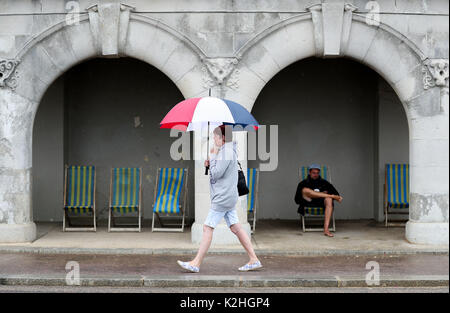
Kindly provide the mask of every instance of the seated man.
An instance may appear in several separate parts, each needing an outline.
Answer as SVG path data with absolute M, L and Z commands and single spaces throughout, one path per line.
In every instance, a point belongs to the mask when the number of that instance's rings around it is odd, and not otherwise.
M 297 189 L 295 197 L 295 202 L 299 204 L 298 213 L 304 215 L 304 207 L 320 207 L 325 208 L 324 235 L 331 237 L 335 237 L 329 230 L 329 224 L 333 208 L 333 200 L 342 201 L 343 199 L 333 185 L 324 179 L 321 178 L 320 173 L 320 166 L 316 164 L 312 164 L 308 168 L 309 173 L 307 178 L 299 183 Z

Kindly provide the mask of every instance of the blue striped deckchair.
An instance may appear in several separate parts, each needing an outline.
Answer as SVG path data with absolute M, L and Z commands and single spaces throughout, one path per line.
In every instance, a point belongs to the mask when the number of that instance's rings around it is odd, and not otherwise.
M 325 216 L 325 209 L 321 207 L 304 207 L 305 214 L 301 216 L 301 220 L 303 232 L 310 231 L 323 231 L 323 228 L 306 228 L 306 218 L 311 217 L 321 217 L 321 218 Z M 321 177 L 327 181 L 331 182 L 331 176 L 329 172 L 329 168 L 326 166 L 321 166 L 320 173 Z M 300 181 L 306 179 L 309 173 L 307 166 L 301 166 L 299 171 Z M 332 215 L 332 226 L 329 231 L 335 231 L 335 224 L 334 209 Z
M 256 220 L 256 211 L 258 203 L 258 196 L 259 174 L 259 170 L 255 168 L 247 168 L 247 184 L 249 191 L 247 198 L 247 211 L 249 218 L 249 222 L 251 222 L 251 229 L 252 233 L 255 232 Z
M 388 223 L 388 214 L 409 214 L 408 210 L 400 210 L 403 209 L 409 209 L 409 164 L 385 164 L 385 182 L 384 186 L 385 200 L 385 226 L 394 225 L 400 225 L 397 223 Z M 399 224 L 403 226 L 403 223 Z M 398 210 L 391 210 L 396 209 Z
M 187 190 L 188 169 L 178 168 L 159 168 L 157 172 L 157 181 L 155 185 L 152 226 L 152 231 L 173 231 L 184 232 L 185 210 Z M 161 217 L 163 216 L 167 217 L 180 216 L 180 214 L 182 219 L 181 223 L 181 227 L 163 227 L 166 226 L 180 226 L 180 224 L 163 224 Z M 161 227 L 155 227 L 155 215 L 158 219 Z M 182 192 L 183 194 L 183 201 L 180 200 Z
M 141 231 L 141 204 L 142 168 L 111 168 L 110 192 L 109 207 L 108 231 Z M 135 213 L 138 218 L 137 224 L 124 224 L 116 225 L 115 220 L 119 217 L 114 215 L 117 214 L 124 215 L 130 213 Z M 127 227 L 129 226 L 136 226 L 134 227 Z
M 64 206 L 63 231 L 96 231 L 95 193 L 96 185 L 96 172 L 94 166 L 69 166 L 65 165 Z M 74 227 L 71 223 L 71 218 L 78 216 L 79 217 L 87 214 L 91 215 L 93 218 L 93 226 L 85 227 Z

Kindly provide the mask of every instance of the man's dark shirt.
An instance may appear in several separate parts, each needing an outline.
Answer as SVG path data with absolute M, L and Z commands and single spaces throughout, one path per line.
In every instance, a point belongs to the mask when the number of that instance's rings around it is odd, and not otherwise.
M 298 185 L 297 190 L 295 196 L 295 204 L 299 204 L 298 213 L 304 215 L 304 206 L 317 206 L 324 207 L 324 203 L 323 198 L 315 199 L 310 203 L 303 198 L 302 193 L 303 188 L 307 187 L 313 190 L 319 189 L 319 192 L 325 192 L 325 191 L 329 194 L 335 195 L 339 195 L 338 191 L 337 191 L 333 185 L 326 180 L 321 178 L 312 179 L 309 174 L 306 179 L 301 181 Z

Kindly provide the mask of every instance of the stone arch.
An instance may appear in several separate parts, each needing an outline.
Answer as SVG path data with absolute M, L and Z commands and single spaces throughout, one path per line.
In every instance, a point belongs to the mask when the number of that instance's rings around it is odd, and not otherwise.
M 310 14 L 300 14 L 284 20 L 264 30 L 250 40 L 240 49 L 236 52 L 235 57 L 240 60 L 236 68 L 239 72 L 239 90 L 234 90 L 226 86 L 224 93 L 234 98 L 238 97 L 251 110 L 254 100 L 268 81 L 284 68 L 295 62 L 310 57 L 344 57 L 352 59 L 366 65 L 375 71 L 387 81 L 397 94 L 402 102 L 409 121 L 411 119 L 409 101 L 421 95 L 425 92 L 423 81 L 423 71 L 427 58 L 413 42 L 391 27 L 382 23 L 378 26 L 367 25 L 363 16 L 353 14 L 351 25 L 346 41 L 341 43 L 339 55 L 325 55 L 320 49 L 320 35 L 315 34 L 317 31 Z
M 94 57 L 115 57 L 126 56 L 135 58 L 150 64 L 163 72 L 176 84 L 185 97 L 191 97 L 204 91 L 202 85 L 203 61 L 206 54 L 188 38 L 169 26 L 153 18 L 131 13 L 129 19 L 123 43 L 117 42 L 117 53 L 110 55 L 102 53 L 100 34 L 94 34 L 92 22 L 86 15 L 79 19 L 79 25 L 67 25 L 65 21 L 58 22 L 31 39 L 24 46 L 16 55 L 18 77 L 14 92 L 32 101 L 38 102 L 49 85 L 66 70 L 79 63 Z
M 78 25 L 69 25 L 63 20 L 49 27 L 29 40 L 14 58 L 17 65 L 15 69 L 16 77 L 11 77 L 14 82 L 11 95 L 27 102 L 18 116 L 27 116 L 31 123 L 23 123 L 32 130 L 32 123 L 42 97 L 49 86 L 61 75 L 70 68 L 91 58 L 112 56 L 102 54 L 100 39 L 92 33 L 92 21 L 86 15 L 81 17 Z M 205 69 L 203 62 L 205 58 L 205 53 L 187 37 L 160 21 L 150 17 L 132 13 L 129 17 L 126 38 L 122 45 L 117 42 L 117 54 L 112 57 L 126 56 L 138 59 L 153 66 L 165 74 L 179 89 L 185 98 L 192 97 L 206 92 L 202 83 L 204 79 Z
M 383 77 L 394 90 L 402 103 L 408 121 L 411 175 L 410 200 L 410 218 L 406 228 L 406 237 L 409 242 L 418 243 L 448 244 L 448 217 L 449 203 L 448 180 L 448 124 L 449 120 L 448 99 L 448 60 L 432 59 L 424 55 L 417 46 L 404 35 L 387 25 L 381 23 L 377 26 L 368 25 L 364 17 L 352 13 L 351 8 L 345 8 L 343 21 L 333 26 L 341 29 L 339 42 L 330 42 L 331 46 L 339 47 L 338 53 L 334 54 L 325 48 L 325 41 L 330 40 L 330 36 L 325 36 L 322 21 L 325 17 L 318 11 L 291 17 L 267 28 L 246 44 L 234 57 L 239 60 L 232 83 L 222 85 L 222 96 L 242 103 L 250 112 L 258 95 L 267 82 L 285 67 L 297 61 L 310 57 L 347 57 L 366 65 Z M 425 177 L 437 181 L 431 186 L 424 182 Z
M 117 26 L 119 40 L 111 42 L 107 34 L 103 34 L 95 24 L 101 23 L 101 19 L 92 17 L 99 13 L 89 11 L 89 15 L 82 15 L 78 24 L 67 25 L 65 21 L 61 21 L 51 26 L 29 40 L 12 61 L 13 67 L 6 83 L 7 88 L 0 88 L 0 112 L 0 153 L 0 242 L 25 242 L 34 240 L 36 236 L 36 227 L 32 220 L 31 193 L 32 158 L 32 134 L 35 115 L 42 97 L 54 80 L 70 68 L 86 60 L 97 57 L 116 57 L 125 56 L 135 58 L 150 64 L 164 73 L 179 89 L 185 98 L 206 93 L 203 84 L 205 69 L 203 62 L 206 54 L 185 36 L 169 26 L 155 19 L 130 12 L 123 17 L 125 11 L 121 10 Z M 109 49 L 116 50 L 112 53 L 105 53 L 104 46 L 105 42 Z M 105 23 L 105 27 L 109 27 L 112 23 L 108 19 Z

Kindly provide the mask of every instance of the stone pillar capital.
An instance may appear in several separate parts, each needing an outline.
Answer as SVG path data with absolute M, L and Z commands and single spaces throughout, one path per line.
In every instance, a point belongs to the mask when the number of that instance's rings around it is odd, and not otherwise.
M 449 63 L 448 59 L 426 59 L 423 63 L 422 71 L 423 75 L 423 79 L 424 89 L 428 89 L 434 87 L 449 88 Z
M 203 80 L 205 89 L 208 89 L 218 85 L 224 85 L 233 89 L 238 89 L 238 78 L 239 70 L 235 69 L 239 61 L 236 57 L 221 57 L 213 58 L 207 57 L 202 59 L 203 64 L 205 65 L 204 70 L 204 76 Z
M 19 63 L 19 60 L 15 59 L 0 59 L 0 87 L 8 87 L 14 90 L 17 84 L 18 74 L 17 70 L 16 69 Z

